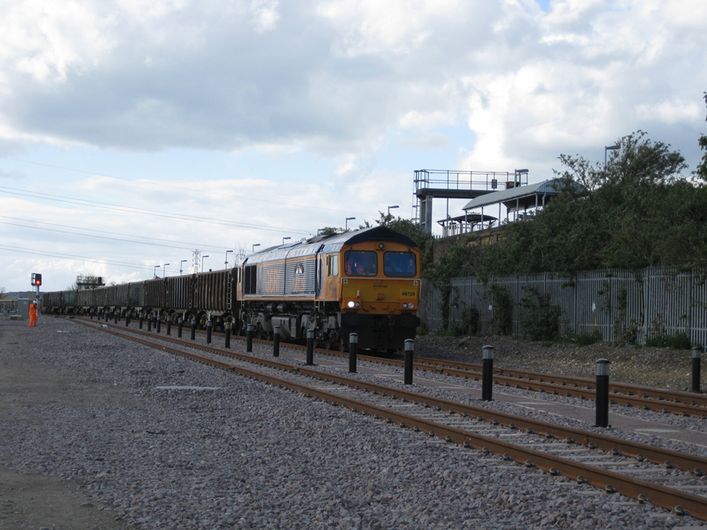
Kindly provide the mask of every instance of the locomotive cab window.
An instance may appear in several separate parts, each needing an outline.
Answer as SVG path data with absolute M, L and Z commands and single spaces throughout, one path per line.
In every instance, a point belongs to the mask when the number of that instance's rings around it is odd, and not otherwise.
M 251 266 L 246 266 L 245 268 L 243 280 L 243 290 L 244 294 L 256 294 L 256 285 L 257 287 L 256 277 L 257 265 L 253 265 Z
M 345 271 L 347 276 L 377 276 L 377 256 L 376 252 L 370 251 L 346 251 L 344 258 Z
M 327 264 L 328 276 L 338 276 L 339 272 L 338 270 L 339 266 L 339 255 L 331 255 L 327 257 Z
M 416 273 L 416 264 L 415 255 L 410 252 L 384 252 L 384 272 L 387 277 L 413 277 Z

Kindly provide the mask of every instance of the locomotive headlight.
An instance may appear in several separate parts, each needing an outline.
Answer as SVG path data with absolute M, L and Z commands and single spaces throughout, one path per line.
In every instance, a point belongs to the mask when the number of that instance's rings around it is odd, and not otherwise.
M 413 303 L 403 303 L 402 305 L 403 309 L 410 309 L 410 310 L 415 308 L 415 304 Z
M 350 309 L 352 309 L 360 307 L 360 303 L 352 300 L 351 300 L 347 302 L 347 307 Z

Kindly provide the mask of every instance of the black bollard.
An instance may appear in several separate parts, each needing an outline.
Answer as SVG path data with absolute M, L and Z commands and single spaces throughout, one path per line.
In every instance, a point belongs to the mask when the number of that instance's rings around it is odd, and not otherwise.
M 128 313 L 125 318 L 125 326 L 128 327 L 130 326 L 130 316 Z
M 105 311 L 105 321 L 108 322 L 109 320 L 110 315 L 109 315 L 108 311 Z
M 231 335 L 231 329 L 232 325 L 230 321 L 225 322 L 225 348 L 230 349 Z
M 596 363 L 596 427 L 609 427 L 609 363 L 611 362 L 606 359 L 598 359 Z
M 178 338 L 182 338 L 183 326 L 183 321 L 182 317 L 179 317 L 178 320 Z
M 114 324 L 118 324 L 119 318 L 119 313 L 114 311 L 113 316 L 114 314 Z
M 309 366 L 313 365 L 314 335 L 314 329 L 308 329 L 306 333 L 306 362 L 305 364 Z
M 159 314 L 155 317 L 156 319 L 156 332 L 159 334 L 161 331 L 161 317 Z
M 211 319 L 209 318 L 206 325 L 206 341 L 209 345 L 212 341 L 212 335 L 213 323 Z
M 197 325 L 196 320 L 195 318 L 192 318 L 191 323 L 191 329 L 190 338 L 191 340 L 195 340 L 196 334 L 196 329 Z
M 253 336 L 255 327 L 253 324 L 248 324 L 246 330 L 247 328 L 246 335 L 246 352 L 251 354 L 252 350 Z
M 150 332 L 152 331 L 152 323 L 153 319 L 151 315 L 149 317 L 148 315 L 147 324 L 148 324 L 147 331 Z
M 168 336 L 171 335 L 171 317 L 168 317 L 166 323 L 166 333 Z
M 701 393 L 701 348 L 698 346 L 693 346 L 691 358 L 692 362 L 692 379 L 691 392 Z
M 493 346 L 487 345 L 482 346 L 482 401 L 492 401 L 493 377 Z
M 90 315 L 90 320 L 93 320 L 94 316 L 93 312 L 91 312 Z
M 414 347 L 415 339 L 405 339 L 404 344 L 404 384 L 413 384 L 413 369 Z
M 281 326 L 279 325 L 274 326 L 273 341 L 273 357 L 279 357 L 280 344 L 280 340 Z
M 139 318 L 139 329 L 143 329 L 143 315 L 144 314 L 140 313 Z
M 357 373 L 357 357 L 358 339 L 358 335 L 355 331 L 349 334 L 349 373 Z

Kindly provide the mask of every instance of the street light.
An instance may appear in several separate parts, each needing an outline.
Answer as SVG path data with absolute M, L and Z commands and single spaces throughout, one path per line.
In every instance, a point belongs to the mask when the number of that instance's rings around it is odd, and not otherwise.
M 166 267 L 171 264 L 169 263 L 165 263 L 163 266 L 163 277 L 166 277 Z
M 604 169 L 606 172 L 607 168 L 607 152 L 610 151 L 620 150 L 620 145 L 617 144 L 609 146 L 605 146 L 605 152 Z
M 347 232 L 348 228 L 348 221 L 357 219 L 355 218 L 357 217 L 346 217 L 345 222 L 345 229 Z
M 188 262 L 188 260 L 184 259 L 180 261 L 180 269 L 179 274 L 182 275 L 183 271 L 182 264 Z
M 286 240 L 291 240 L 291 236 L 284 236 L 282 239 L 282 242 L 283 246 Z
M 390 210 L 393 209 L 399 208 L 399 205 L 390 205 L 387 207 L 388 211 L 388 216 L 390 216 Z
M 207 255 L 203 255 L 202 257 L 201 272 L 205 271 L 204 270 L 204 262 L 205 258 L 209 258 L 211 256 Z
M 153 278 L 157 278 L 156 271 L 156 269 L 160 267 L 160 265 L 157 265 L 153 266 Z
M 225 253 L 225 263 L 224 261 L 225 269 L 229 268 L 228 267 L 228 254 L 235 252 L 232 250 L 226 250 Z
M 252 245 L 252 253 L 254 253 L 256 247 L 262 246 L 261 245 L 260 243 L 256 243 Z

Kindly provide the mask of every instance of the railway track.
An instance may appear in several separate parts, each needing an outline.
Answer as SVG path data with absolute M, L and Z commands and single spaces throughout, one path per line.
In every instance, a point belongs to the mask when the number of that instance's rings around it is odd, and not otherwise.
M 610 384 L 610 402 L 614 404 L 687 416 L 707 418 L 707 404 L 702 395 L 677 392 L 625 384 Z M 494 384 L 496 384 L 533 391 L 537 391 L 591 400 L 595 399 L 596 393 L 594 381 L 586 379 L 504 369 L 494 369 Z M 416 368 L 452 376 L 481 380 L 481 369 L 461 368 L 446 365 L 442 362 L 428 359 L 421 359 L 416 362 Z
M 684 416 L 707 418 L 707 395 L 654 388 L 644 386 L 621 383 L 610 383 L 610 403 L 620 405 Z M 578 398 L 595 401 L 595 382 L 591 379 L 501 368 L 494 368 L 494 385 L 499 385 L 526 390 Z M 481 366 L 476 364 L 418 356 L 415 360 L 415 369 L 465 379 L 481 380 Z M 402 360 L 358 353 L 358 358 L 369 362 L 399 367 L 403 366 Z M 316 353 L 336 357 L 344 357 L 348 354 L 333 350 L 317 348 Z M 268 340 L 253 338 L 254 343 L 268 344 Z M 301 344 L 287 344 L 290 348 L 305 349 Z
M 140 330 L 109 327 L 102 330 L 157 349 L 298 392 L 437 436 L 445 440 L 497 454 L 530 467 L 537 467 L 552 474 L 560 474 L 580 482 L 587 482 L 608 492 L 616 492 L 681 513 L 685 513 L 707 521 L 707 459 L 653 447 L 599 434 L 562 427 L 362 381 L 354 377 L 344 377 L 311 368 L 254 356 L 165 336 L 157 336 Z
M 707 418 L 707 396 L 700 394 L 652 388 L 644 386 L 619 383 L 610 383 L 610 403 L 685 416 Z M 580 398 L 594 401 L 596 396 L 595 383 L 592 379 L 495 368 L 494 373 L 494 384 L 527 390 Z M 466 379 L 482 380 L 481 365 L 422 357 L 415 357 L 415 369 Z M 370 362 L 402 367 L 403 363 L 399 360 L 359 354 L 359 358 Z M 337 351 L 318 349 L 319 353 L 339 357 L 348 355 Z M 301 344 L 292 346 L 296 348 L 302 348 Z

